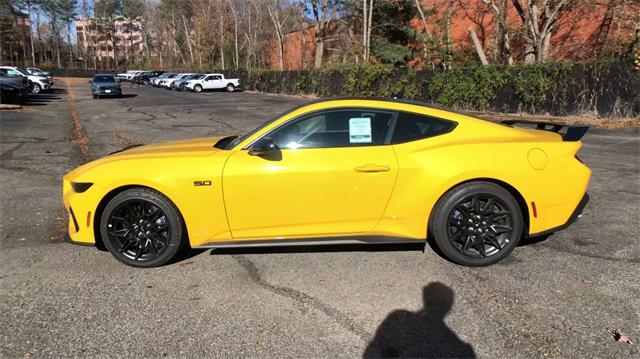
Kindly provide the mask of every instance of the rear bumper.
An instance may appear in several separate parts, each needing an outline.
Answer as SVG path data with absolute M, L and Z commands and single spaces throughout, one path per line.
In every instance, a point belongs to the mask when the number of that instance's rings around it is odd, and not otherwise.
M 540 237 L 550 235 L 557 231 L 563 230 L 573 224 L 576 220 L 580 218 L 584 209 L 588 203 L 590 198 L 588 194 L 589 193 L 585 193 L 575 209 L 567 221 L 567 222 L 559 226 L 541 232 L 529 234 L 529 237 Z

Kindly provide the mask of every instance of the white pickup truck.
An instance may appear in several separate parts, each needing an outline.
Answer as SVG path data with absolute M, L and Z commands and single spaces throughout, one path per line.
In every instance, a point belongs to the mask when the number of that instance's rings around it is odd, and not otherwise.
M 206 74 L 206 75 L 200 79 L 189 80 L 186 84 L 186 88 L 191 91 L 200 92 L 204 90 L 219 89 L 224 89 L 229 92 L 233 92 L 240 87 L 240 83 L 239 79 L 226 79 L 223 74 L 215 73 Z

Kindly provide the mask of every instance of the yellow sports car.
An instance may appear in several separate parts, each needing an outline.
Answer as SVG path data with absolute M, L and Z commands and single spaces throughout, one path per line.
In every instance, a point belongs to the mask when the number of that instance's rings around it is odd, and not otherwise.
M 69 213 L 69 236 L 73 242 L 93 245 L 100 242 L 119 260 L 132 266 L 151 267 L 164 264 L 186 245 L 199 248 L 357 243 L 425 243 L 430 240 L 446 258 L 461 265 L 478 266 L 493 264 L 511 253 L 522 237 L 548 234 L 572 224 L 586 204 L 590 171 L 576 155 L 587 127 L 570 127 L 560 134 L 562 126 L 539 124 L 537 129 L 513 127 L 513 123 L 499 124 L 410 102 L 372 99 L 333 99 L 309 103 L 287 112 L 241 136 L 199 139 L 130 148 L 78 167 L 63 178 L 63 201 Z

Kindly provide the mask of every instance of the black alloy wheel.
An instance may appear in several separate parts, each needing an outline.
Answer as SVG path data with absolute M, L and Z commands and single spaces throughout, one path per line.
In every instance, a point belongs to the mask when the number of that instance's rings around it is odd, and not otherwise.
M 449 214 L 449 221 L 448 235 L 449 239 L 457 250 L 466 256 L 482 258 L 495 254 L 509 243 L 511 234 L 513 230 L 513 215 L 497 196 L 489 194 L 473 194 L 458 203 Z
M 517 202 L 510 192 L 497 184 L 486 182 L 471 182 L 457 187 L 448 192 L 437 204 L 430 222 L 430 235 L 433 235 L 437 246 L 447 258 L 459 264 L 470 266 L 482 266 L 495 263 L 507 256 L 517 245 L 523 232 L 523 225 L 522 212 Z
M 181 219 L 176 208 L 168 199 L 157 192 L 144 188 L 135 188 L 119 193 L 106 206 L 101 217 L 101 235 L 107 249 L 119 260 L 129 265 L 139 267 L 153 267 L 161 265 L 170 260 L 178 251 L 183 243 L 182 236 L 183 232 Z

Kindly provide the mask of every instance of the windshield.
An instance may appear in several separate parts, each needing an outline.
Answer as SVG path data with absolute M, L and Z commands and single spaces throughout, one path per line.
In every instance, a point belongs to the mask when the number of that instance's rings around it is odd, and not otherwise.
M 192 78 L 194 80 L 198 80 L 202 79 L 207 75 L 197 75 Z
M 96 82 L 116 82 L 116 80 L 114 76 L 106 75 L 97 75 L 99 76 L 94 76 L 93 81 Z
M 25 75 L 29 75 L 30 74 L 28 70 L 25 68 L 20 67 L 16 68 L 19 72 Z

